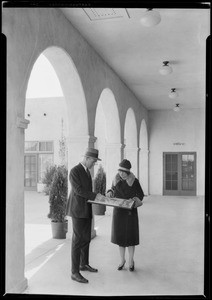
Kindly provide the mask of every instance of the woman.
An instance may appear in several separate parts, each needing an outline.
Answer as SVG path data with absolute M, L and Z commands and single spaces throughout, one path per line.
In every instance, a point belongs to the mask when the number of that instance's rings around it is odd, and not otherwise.
M 124 159 L 119 165 L 118 173 L 115 178 L 115 182 L 113 182 L 112 188 L 107 192 L 107 196 L 112 197 L 126 199 L 131 199 L 135 200 L 135 204 L 132 210 L 124 209 L 125 208 L 114 207 L 113 212 L 111 242 L 115 244 L 119 245 L 119 249 L 120 253 L 121 261 L 120 265 L 118 266 L 118 270 L 122 270 L 126 262 L 125 257 L 125 253 L 126 247 L 128 247 L 129 257 L 129 270 L 133 272 L 135 267 L 134 262 L 134 258 L 135 246 L 139 244 L 139 229 L 137 207 L 142 205 L 142 201 L 144 194 L 139 182 L 137 178 L 130 172 L 131 166 L 130 160 Z

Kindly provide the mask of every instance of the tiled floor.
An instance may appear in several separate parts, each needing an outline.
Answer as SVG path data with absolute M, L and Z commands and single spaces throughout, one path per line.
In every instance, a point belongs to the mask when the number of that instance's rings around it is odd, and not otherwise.
M 81 284 L 70 279 L 70 271 L 71 220 L 69 220 L 69 232 L 65 240 L 51 239 L 51 231 L 50 222 L 47 217 L 48 209 L 48 197 L 34 192 L 25 192 L 25 244 L 26 254 L 25 275 L 28 280 L 28 289 L 24 292 L 29 294 L 82 295 L 104 296 L 143 295 L 203 295 L 204 249 L 204 197 L 187 197 L 149 196 L 144 199 L 144 205 L 139 208 L 140 238 L 140 245 L 136 246 L 135 257 L 135 272 L 129 272 L 127 263 L 123 271 L 118 271 L 119 257 L 118 247 L 110 242 L 110 235 L 112 216 L 112 208 L 108 206 L 105 216 L 95 216 L 95 227 L 97 235 L 92 241 L 90 247 L 90 265 L 99 269 L 98 273 L 83 272 L 84 276 L 89 280 L 89 284 Z

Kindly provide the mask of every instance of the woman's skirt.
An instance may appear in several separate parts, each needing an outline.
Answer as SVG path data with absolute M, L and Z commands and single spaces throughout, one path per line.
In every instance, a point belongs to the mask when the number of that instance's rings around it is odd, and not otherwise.
M 111 232 L 111 242 L 118 245 L 123 247 L 134 246 L 139 244 L 139 226 L 137 209 L 135 208 L 131 210 L 124 209 L 120 208 L 114 208 L 113 211 L 112 229 Z

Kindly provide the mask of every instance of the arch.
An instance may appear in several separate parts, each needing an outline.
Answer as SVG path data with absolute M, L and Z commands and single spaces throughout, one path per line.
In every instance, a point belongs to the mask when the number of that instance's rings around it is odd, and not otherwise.
M 52 46 L 47 48 L 40 54 L 36 60 L 33 65 L 34 65 L 39 58 L 42 53 L 49 61 L 54 69 L 60 83 L 63 95 L 65 99 L 66 106 L 67 122 L 67 132 L 68 136 L 67 140 L 68 152 L 68 171 L 81 160 L 86 148 L 90 145 L 90 138 L 88 132 L 88 124 L 87 103 L 85 97 L 84 91 L 82 85 L 78 72 L 71 58 L 63 48 Z M 95 234 L 94 227 L 94 223 L 92 223 L 92 236 L 96 235 Z M 70 191 L 70 182 L 68 182 L 68 195 Z M 29 73 L 28 82 L 29 82 L 32 69 Z M 26 105 L 26 98 L 25 100 L 25 107 Z M 25 93 L 26 96 L 26 90 Z
M 75 165 L 80 159 L 85 150 L 88 146 L 90 142 L 90 138 L 88 134 L 88 125 L 87 104 L 82 84 L 76 67 L 72 59 L 68 53 L 62 48 L 55 46 L 51 46 L 42 51 L 42 53 L 49 61 L 53 67 L 56 73 L 60 83 L 65 100 L 67 109 L 68 122 L 67 127 L 68 136 L 67 140 L 68 156 L 68 167 L 69 169 Z M 29 80 L 33 66 L 28 74 L 28 82 Z M 34 63 L 35 64 L 38 58 Z
M 87 108 L 85 96 L 80 78 L 77 70 L 71 58 L 64 49 L 55 46 L 51 46 L 42 52 L 46 56 L 53 66 L 59 79 L 62 89 L 66 101 L 69 119 L 69 124 L 68 129 L 70 137 L 80 136 L 84 135 L 88 135 L 88 125 Z
M 139 155 L 139 180 L 142 187 L 145 195 L 148 195 L 149 193 L 148 180 L 148 159 L 149 155 L 148 146 L 148 135 L 146 123 L 144 119 L 143 119 L 141 123 L 139 139 L 139 146 L 140 150 Z
M 67 156 L 68 152 L 66 147 L 68 116 L 66 103 L 60 83 L 54 68 L 51 63 L 42 52 L 36 60 L 31 71 L 26 92 L 25 107 L 25 118 L 30 120 L 29 126 L 25 131 L 25 141 L 31 141 L 35 146 L 37 143 L 37 149 L 31 149 L 30 153 L 25 152 L 25 169 L 24 188 L 28 190 L 43 191 L 44 185 L 42 182 L 42 176 L 47 166 L 54 164 L 58 165 L 62 163 L 67 165 Z M 51 146 L 48 153 L 37 152 L 42 142 L 51 140 Z M 60 154 L 60 142 L 62 133 L 65 143 L 63 159 Z M 34 164 L 36 170 L 31 171 L 31 164 Z M 28 166 L 26 169 L 26 163 Z
M 101 164 L 105 168 L 107 181 L 107 187 L 111 187 L 112 180 L 115 175 L 117 171 L 117 165 L 121 158 L 121 148 L 120 137 L 121 135 L 119 114 L 115 98 L 113 93 L 110 89 L 106 88 L 102 91 L 99 99 L 96 110 L 95 123 L 95 127 L 94 134 L 97 139 L 95 145 L 99 150 L 99 155 L 102 160 Z M 95 170 L 96 173 L 96 167 Z
M 124 142 L 125 146 L 124 151 L 124 158 L 128 159 L 131 163 L 132 167 L 132 172 L 136 175 L 134 176 L 138 176 L 138 153 L 137 128 L 136 123 L 135 114 L 132 108 L 129 108 L 127 112 L 125 120 L 124 133 Z
M 81 158 L 81 156 L 84 152 L 89 143 L 88 124 L 87 105 L 84 92 L 80 78 L 76 67 L 71 58 L 64 49 L 54 46 L 52 46 L 45 49 L 43 53 L 50 62 L 55 70 L 59 80 L 66 102 L 67 111 L 68 119 L 68 137 L 67 141 L 68 147 L 68 165 L 69 169 L 75 165 Z

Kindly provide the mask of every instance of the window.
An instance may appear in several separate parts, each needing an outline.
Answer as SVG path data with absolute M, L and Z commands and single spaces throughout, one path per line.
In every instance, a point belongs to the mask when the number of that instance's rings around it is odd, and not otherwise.
M 26 141 L 25 144 L 25 187 L 32 186 L 36 186 L 37 182 L 42 183 L 42 180 L 47 167 L 53 165 L 54 160 L 53 153 L 53 141 Z M 33 156 L 35 159 L 35 161 L 33 161 Z M 29 182 L 28 178 L 29 176 L 30 180 Z M 32 183 L 32 177 L 34 181 Z M 38 170 L 36 171 L 36 173 L 34 169 Z
M 53 152 L 53 141 L 26 141 L 25 144 L 25 151 L 28 152 Z
M 53 152 L 53 142 L 51 141 L 45 141 L 43 142 L 39 142 L 39 151 L 46 152 Z
M 30 151 L 36 152 L 35 151 L 37 152 L 38 150 L 38 142 L 36 141 L 29 141 L 25 142 L 25 151 L 29 152 Z

